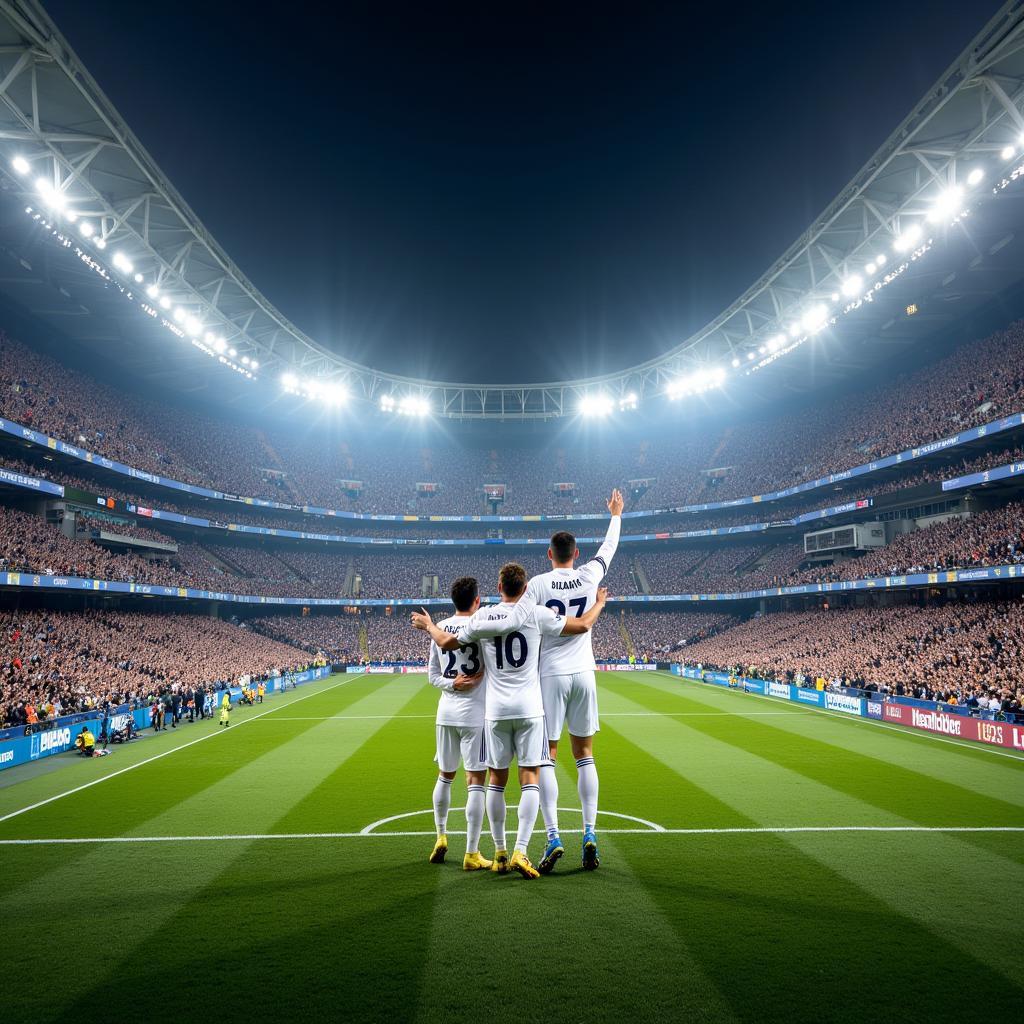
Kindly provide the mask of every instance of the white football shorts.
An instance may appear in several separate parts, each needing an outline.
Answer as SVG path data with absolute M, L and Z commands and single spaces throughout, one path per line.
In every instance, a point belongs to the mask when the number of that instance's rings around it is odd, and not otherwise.
M 597 698 L 596 677 L 594 670 L 570 674 L 552 675 L 541 677 L 541 687 L 548 737 L 556 741 L 561 738 L 563 727 L 567 727 L 570 734 L 577 737 L 590 737 L 600 730 Z
M 454 772 L 458 770 L 460 759 L 466 771 L 478 772 L 486 769 L 486 745 L 483 726 L 436 725 L 437 749 L 435 759 L 440 770 L 444 772 Z
M 549 754 L 547 734 L 543 717 L 488 721 L 485 725 L 488 767 L 506 770 L 514 757 L 520 767 L 538 767 L 548 762 Z

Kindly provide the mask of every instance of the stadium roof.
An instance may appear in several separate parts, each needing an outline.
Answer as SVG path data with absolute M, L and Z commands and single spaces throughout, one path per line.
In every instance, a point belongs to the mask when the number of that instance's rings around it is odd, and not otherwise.
M 1024 167 L 1024 3 L 1007 2 L 830 205 L 756 283 L 701 330 L 655 360 L 605 377 L 565 382 L 494 385 L 416 380 L 357 365 L 330 351 L 290 323 L 244 276 L 156 165 L 38 3 L 29 0 L 0 0 L 0 168 L 6 256 L 0 286 L 16 304 L 86 345 L 99 348 L 170 330 L 205 367 L 211 357 L 243 380 L 269 376 L 299 393 L 337 400 L 350 395 L 388 408 L 461 418 L 526 419 L 575 414 L 582 404 L 598 415 L 660 396 L 680 396 L 716 388 L 723 380 L 758 373 L 790 386 L 807 386 L 812 361 L 815 379 L 848 373 L 980 306 L 1024 277 L 1015 183 Z M 157 366 L 140 351 L 131 368 L 151 377 L 169 376 L 176 387 L 195 376 L 178 355 Z M 756 188 L 758 159 L 779 159 L 779 154 L 752 154 L 750 182 Z M 58 242 L 39 256 L 41 235 Z M 88 303 L 82 299 L 84 281 L 93 282 Z M 916 318 L 902 311 L 919 305 Z

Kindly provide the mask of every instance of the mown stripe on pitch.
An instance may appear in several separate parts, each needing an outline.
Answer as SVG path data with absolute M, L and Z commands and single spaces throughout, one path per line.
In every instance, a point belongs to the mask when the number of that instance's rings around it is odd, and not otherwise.
M 817 731 L 814 737 L 793 731 L 777 721 L 739 717 L 733 718 L 695 717 L 684 721 L 687 725 L 717 739 L 742 748 L 854 798 L 920 824 L 965 825 L 990 824 L 1024 825 L 1024 807 L 997 797 L 974 781 L 968 764 L 959 783 L 894 763 L 885 757 L 887 750 L 901 747 L 899 740 L 863 735 L 862 750 L 851 749 L 843 743 L 830 742 L 843 724 Z M 643 685 L 632 690 L 632 699 L 649 710 L 663 710 L 677 703 L 672 694 Z
M 132 831 L 145 835 L 150 821 L 192 797 L 197 797 L 222 781 L 243 765 L 285 741 L 286 737 L 275 733 L 260 740 L 261 731 L 243 729 L 177 753 L 12 819 L 0 826 L 0 837 L 43 838 L 54 835 L 117 835 Z M 371 687 L 339 686 L 328 695 L 339 709 L 350 706 L 376 690 L 380 684 Z M 17 871 L 0 871 L 0 897 L 21 887 L 24 880 Z M 60 865 L 67 868 L 81 856 L 81 850 L 68 850 Z M 289 732 L 289 738 L 293 738 L 313 725 L 309 723 Z M 147 757 L 152 751 L 140 750 Z
M 36 976 L 52 958 L 54 937 L 50 928 L 36 927 L 41 919 L 61 922 L 60 940 L 64 979 L 61 986 L 70 1001 L 86 986 L 103 977 L 102 985 L 122 985 L 116 974 L 118 962 L 129 962 L 135 949 L 220 876 L 244 879 L 252 869 L 251 843 L 217 844 L 186 856 L 153 851 L 152 846 L 115 848 L 148 850 L 140 857 L 111 856 L 107 846 L 68 862 L 44 877 L 24 878 L 21 886 L 0 900 L 0 912 L 9 940 L 8 963 L 23 977 Z M 328 741 L 302 773 L 284 775 L 273 770 L 289 763 L 289 742 L 280 743 L 266 730 L 251 730 L 274 746 L 259 760 L 263 773 L 237 764 L 235 771 L 144 824 L 152 834 L 173 833 L 182 822 L 210 820 L 209 806 L 223 809 L 233 800 L 251 831 L 270 831 L 289 809 L 373 734 L 383 723 L 365 722 L 359 735 L 339 737 L 333 725 L 320 725 Z M 369 713 L 399 706 L 409 691 L 399 680 L 376 685 L 374 689 L 351 705 Z M 94 910 L 117 906 L 117 927 L 105 929 L 100 943 L 93 928 L 78 928 L 82 906 Z M 39 1002 L 30 985 L 11 995 L 27 1014 Z M 133 799 L 145 801 L 148 790 L 145 770 L 123 777 L 136 779 L 138 790 Z M 126 886 L 140 884 L 151 898 L 141 898 L 133 888 L 130 898 Z M 314 725 L 300 740 L 317 731 Z M 86 793 L 98 794 L 102 786 Z
M 110 757 L 92 762 L 72 761 L 77 779 L 68 779 L 68 773 L 46 778 L 44 786 L 28 784 L 3 794 L 2 813 L 13 811 L 61 793 L 91 779 L 105 779 L 98 784 L 0 823 L 0 835 L 68 834 L 68 830 L 82 824 L 117 834 L 145 821 L 172 804 L 219 781 L 239 765 L 289 738 L 285 735 L 263 735 L 261 730 L 240 727 L 253 710 L 232 712 L 234 724 L 225 730 L 215 723 L 182 727 L 181 731 L 153 736 L 147 732 L 145 739 L 126 748 L 116 748 Z M 332 677 L 334 689 L 328 693 L 299 694 L 303 707 L 316 706 L 325 699 L 335 706 L 348 706 L 372 691 L 365 687 L 354 687 L 338 677 Z M 257 709 L 271 719 L 278 710 L 285 711 L 296 696 L 288 693 Z M 167 750 L 167 756 L 106 780 L 106 773 L 127 768 Z M 206 740 L 179 751 L 176 746 L 165 747 L 164 740 L 178 740 L 182 745 L 196 739 Z M 143 778 L 148 788 L 149 799 L 141 801 L 134 799 Z M 293 736 L 308 726 L 298 724 L 288 734 Z M 162 805 L 157 798 L 167 797 Z
M 868 851 L 850 835 L 788 833 L 782 841 L 817 860 L 905 916 L 946 937 L 968 956 L 979 959 L 1013 979 L 1019 974 L 1018 966 L 999 952 L 1018 927 L 1015 899 L 989 901 L 978 899 L 977 878 L 999 879 L 1003 893 L 1024 893 L 1024 871 L 1012 860 L 993 849 L 974 848 L 971 836 L 937 834 L 913 847 L 912 860 L 896 834 L 888 841 L 872 832 L 876 844 Z M 758 825 L 907 824 L 906 820 L 784 767 L 761 755 L 708 734 L 696 719 L 617 719 L 614 730 L 635 741 L 658 759 Z M 907 873 L 900 887 L 893 885 L 892 859 Z M 1004 850 L 1020 844 L 1016 835 L 1002 838 Z M 843 849 L 865 850 L 857 859 L 842 854 Z M 678 824 L 699 826 L 717 823 L 692 821 Z M 785 873 L 785 858 L 773 866 Z M 765 745 L 778 741 L 778 737 L 764 736 Z M 617 703 L 632 703 L 619 694 Z M 973 824 L 1009 824 L 978 821 Z
M 754 718 L 766 708 L 791 713 L 770 716 L 774 726 L 812 737 L 827 736 L 829 742 L 856 751 L 875 749 L 883 751 L 885 759 L 901 766 L 923 771 L 949 781 L 957 782 L 965 775 L 979 779 L 982 791 L 1005 793 L 1007 798 L 1024 806 L 1024 758 L 1003 756 L 1003 749 L 964 740 L 960 741 L 930 733 L 834 712 L 819 710 L 783 700 L 744 694 L 738 691 L 655 673 L 645 674 L 642 684 L 650 690 L 685 700 L 688 707 L 708 708 Z M 673 707 L 670 703 L 665 705 L 666 712 Z
M 275 832 L 356 831 L 385 816 L 431 806 L 437 768 L 433 761 L 436 745 L 434 720 L 392 718 L 377 722 L 373 735 L 292 807 L 276 826 Z M 437 689 L 416 687 L 417 678 L 406 676 L 408 700 L 396 711 L 403 712 L 437 703 Z M 348 721 L 336 731 L 366 732 L 367 721 Z M 465 786 L 460 772 L 452 788 L 465 796 Z M 424 829 L 432 828 L 432 820 L 425 815 L 421 823 Z M 453 792 L 453 806 L 457 798 Z
M 209 942 L 215 948 L 237 948 L 240 935 L 259 944 L 255 969 L 234 970 L 231 963 L 225 977 L 215 976 L 207 995 L 207 1006 L 218 1016 L 241 1021 L 279 1017 L 281 993 L 292 993 L 310 1019 L 331 1019 L 342 1013 L 346 1020 L 407 1019 L 418 978 L 431 952 L 422 939 L 429 927 L 437 880 L 417 855 L 416 870 L 398 870 L 404 865 L 382 862 L 381 853 L 355 848 L 347 850 L 296 851 L 228 864 L 138 948 L 110 971 L 111 978 L 144 978 L 155 958 L 174 976 L 185 976 L 207 961 L 196 949 Z M 378 746 L 395 754 L 394 742 L 379 739 L 389 726 L 383 720 L 362 731 L 368 740 L 348 751 L 343 762 L 299 801 L 307 815 L 316 800 L 331 796 L 322 786 L 349 765 L 358 776 L 365 746 Z M 195 993 L 186 988 L 173 991 L 151 1019 L 177 1021 L 195 1005 Z M 71 1005 L 72 1015 L 93 1004 L 104 990 L 102 982 Z M 275 821 L 269 832 L 285 831 L 295 816 L 293 807 Z M 291 789 L 298 781 L 284 773 L 279 780 L 283 790 Z M 407 679 L 400 679 L 397 701 L 409 696 Z M 387 773 L 380 773 L 377 784 L 387 786 Z
M 745 1020 L 788 1020 L 883 1019 L 900 996 L 885 987 L 865 987 L 862 973 L 828 970 L 826 983 L 814 984 L 807 976 L 824 975 L 830 960 L 796 954 L 804 968 L 793 972 L 788 956 L 747 956 L 751 950 L 805 951 L 834 949 L 838 933 L 857 948 L 884 949 L 906 960 L 903 944 L 911 943 L 921 980 L 928 979 L 935 957 L 960 959 L 961 952 L 937 941 L 918 924 L 867 895 L 858 886 L 826 869 L 814 858 L 794 850 L 779 837 L 767 837 L 764 844 L 751 843 L 745 836 L 726 850 L 700 839 L 688 850 L 674 844 L 663 851 L 619 836 L 602 842 L 607 852 L 600 872 L 624 859 L 646 891 L 643 903 L 653 900 L 679 936 L 674 943 L 695 951 L 701 970 L 716 986 L 735 1017 Z M 756 827 L 758 823 L 679 775 L 607 724 L 594 744 L 603 786 L 607 777 L 614 792 L 628 786 L 631 774 L 634 789 L 654 788 L 666 800 L 691 808 L 696 822 L 711 817 L 717 822 Z M 925 984 L 924 1001 L 934 1009 L 946 1007 L 945 997 Z M 993 984 L 1013 997 L 1005 982 L 993 975 Z M 667 773 L 677 778 L 676 789 L 662 781 Z M 842 953 L 836 949 L 835 964 L 841 963 Z

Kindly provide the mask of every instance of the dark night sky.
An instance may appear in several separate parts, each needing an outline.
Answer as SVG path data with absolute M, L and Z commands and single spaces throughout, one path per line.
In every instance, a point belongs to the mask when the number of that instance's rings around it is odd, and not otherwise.
M 168 5 L 50 0 L 47 10 L 154 158 L 245 274 L 301 329 L 345 356 L 395 372 L 489 382 L 554 379 L 615 370 L 659 354 L 714 316 L 768 268 L 876 149 L 995 10 L 996 3 L 931 0 L 926 18 L 919 2 L 634 5 L 617 15 L 580 8 L 479 5 L 477 11 L 427 3 L 405 11 L 395 4 L 274 4 L 177 1 Z

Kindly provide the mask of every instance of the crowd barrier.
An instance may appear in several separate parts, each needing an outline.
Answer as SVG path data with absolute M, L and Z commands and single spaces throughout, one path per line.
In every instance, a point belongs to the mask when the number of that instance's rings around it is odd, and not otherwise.
M 61 717 L 37 726 L 9 728 L 0 732 L 0 769 L 5 769 L 71 750 L 82 728 L 87 727 L 98 739 L 104 722 L 103 711 L 91 711 Z M 142 730 L 151 726 L 151 704 L 135 707 L 126 704 L 111 710 L 108 726 L 112 731 L 123 728 L 131 716 L 137 729 Z M 286 685 L 296 685 L 325 677 L 331 673 L 332 668 L 320 667 L 264 680 L 268 693 L 280 691 Z M 236 686 L 223 690 L 207 691 L 213 693 L 218 708 L 225 692 L 229 693 L 231 702 L 235 703 L 241 695 L 242 689 Z
M 416 515 L 360 513 L 315 506 L 305 506 L 237 495 L 179 481 L 132 467 L 47 435 L 15 421 L 0 419 L 0 431 L 40 448 L 56 452 L 115 473 L 178 492 L 265 508 L 347 519 L 393 522 L 516 522 L 597 520 L 605 517 L 602 513 L 505 515 Z M 1024 413 L 1018 412 L 983 425 L 839 472 L 776 491 L 728 500 L 625 513 L 623 518 L 659 515 L 667 513 L 692 513 L 722 510 L 775 501 L 826 487 L 900 465 L 1021 427 L 1024 423 Z
M 966 710 L 945 705 L 908 698 L 891 699 L 887 701 L 853 696 L 848 693 L 821 691 L 778 682 L 761 680 L 673 663 L 671 670 L 674 675 L 697 681 L 742 689 L 749 693 L 789 700 L 797 703 L 914 728 L 951 737 L 1024 751 L 1024 726 L 967 715 Z

